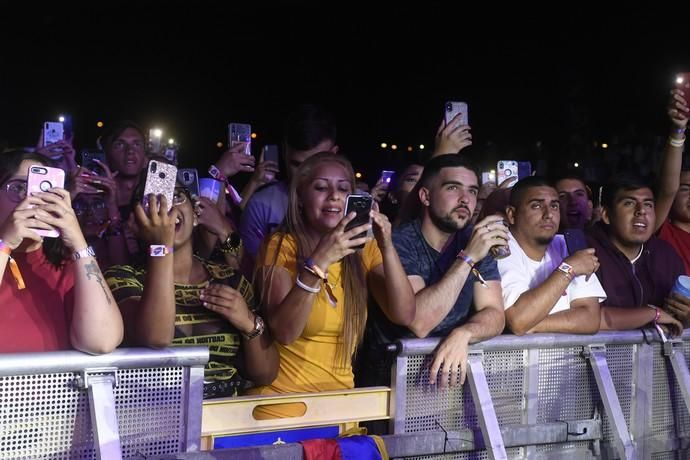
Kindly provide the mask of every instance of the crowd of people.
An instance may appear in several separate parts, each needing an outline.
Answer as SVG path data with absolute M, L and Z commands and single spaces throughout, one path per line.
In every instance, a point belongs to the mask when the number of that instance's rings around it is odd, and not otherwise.
M 143 194 L 148 160 L 167 161 L 149 150 L 144 130 L 129 120 L 112 126 L 98 141 L 106 157 L 90 169 L 78 165 L 70 139 L 32 149 L 11 149 L 0 154 L 0 301 L 3 305 L 1 353 L 74 349 L 89 353 L 107 353 L 120 346 L 156 348 L 204 344 L 210 349 L 204 392 L 206 398 L 240 395 L 316 392 L 390 383 L 390 360 L 386 359 L 385 346 L 401 338 L 441 337 L 429 368 L 429 385 L 459 385 L 465 381 L 468 346 L 506 332 L 519 335 L 541 332 L 581 334 L 659 326 L 675 337 L 690 325 L 690 299 L 673 290 L 677 279 L 690 269 L 690 168 L 685 171 L 682 158 L 690 109 L 681 90 L 672 90 L 667 113 L 671 128 L 654 185 L 632 175 L 615 175 L 595 195 L 584 179 L 571 175 L 556 177 L 529 176 L 500 184 L 482 183 L 466 147 L 472 144 L 471 127 L 461 124 L 461 114 L 439 127 L 429 160 L 400 169 L 391 182 L 379 180 L 369 191 L 374 203 L 367 223 L 350 227 L 356 213 L 345 214 L 347 197 L 366 187 L 357 183 L 351 162 L 339 152 L 333 117 L 312 104 L 298 107 L 285 122 L 281 165 L 246 155 L 244 144 L 233 145 L 208 167 L 228 188 L 217 200 L 201 198 L 178 182 L 171 197 Z M 27 190 L 27 172 L 32 165 L 55 166 L 66 171 L 66 186 L 34 193 Z M 259 418 L 294 416 L 298 406 L 262 406 Z M 252 176 L 237 198 L 231 191 L 234 178 L 243 171 Z M 58 238 L 38 235 L 47 230 L 59 230 Z

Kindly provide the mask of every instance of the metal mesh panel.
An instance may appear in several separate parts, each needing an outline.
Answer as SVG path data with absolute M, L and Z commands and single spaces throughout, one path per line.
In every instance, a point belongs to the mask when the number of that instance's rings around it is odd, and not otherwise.
M 607 362 L 612 379 L 628 429 L 630 429 L 630 421 L 632 394 L 633 389 L 631 384 L 632 380 L 633 366 L 633 345 L 607 345 L 606 350 L 606 356 Z M 608 417 L 603 416 L 602 431 L 603 439 L 607 442 L 613 442 L 614 438 L 614 432 Z
M 524 407 L 525 381 L 524 369 L 526 365 L 527 350 L 512 350 L 510 351 L 500 351 L 485 353 L 483 362 L 487 380 L 498 421 L 501 426 L 522 423 Z
M 599 399 L 596 383 L 586 360 L 582 355 L 583 347 L 570 347 L 568 348 L 540 349 L 539 358 L 539 370 L 538 389 L 539 401 L 537 413 L 537 423 L 589 419 L 594 416 Z M 590 446 L 588 441 L 567 443 L 542 445 L 536 447 L 538 452 L 561 451 L 571 449 L 586 449 Z
M 68 373 L 0 377 L 0 458 L 48 458 L 52 459 L 95 458 L 87 390 L 76 389 L 75 380 L 78 374 Z M 181 449 L 180 440 L 184 431 L 183 417 L 186 410 L 181 390 L 183 383 L 183 367 L 122 370 L 118 371 L 119 385 L 115 390 L 116 401 L 123 456 L 170 454 L 178 453 Z
M 675 378 L 670 367 L 667 360 L 663 355 L 661 345 L 656 342 L 653 346 L 653 374 L 652 397 L 652 434 L 657 435 L 675 433 L 675 420 L 672 406 L 670 380 Z
M 412 460 L 489 460 L 488 454 L 485 450 L 480 452 L 470 452 L 450 454 L 443 454 L 427 456 L 409 457 Z M 506 452 L 508 459 L 515 460 L 519 460 L 525 458 L 521 448 L 507 448 Z

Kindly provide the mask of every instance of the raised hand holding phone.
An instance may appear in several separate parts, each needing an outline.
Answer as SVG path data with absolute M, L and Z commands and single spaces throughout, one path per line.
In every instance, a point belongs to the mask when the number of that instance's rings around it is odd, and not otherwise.
M 29 169 L 27 180 L 27 195 L 34 196 L 42 192 L 47 192 L 54 188 L 64 188 L 65 174 L 62 169 L 49 167 L 40 165 L 32 165 Z M 48 230 L 40 229 L 35 229 L 36 233 L 43 237 L 56 238 L 60 236 L 59 229 Z
M 173 165 L 166 164 L 155 160 L 151 160 L 148 165 L 146 180 L 142 202 L 143 207 L 147 212 L 149 209 L 149 196 L 152 194 L 157 196 L 161 195 L 166 198 L 167 212 L 171 210 L 173 203 L 173 197 L 177 174 L 177 168 Z M 151 212 L 158 213 L 157 208 Z
M 347 217 L 352 211 L 356 213 L 355 217 L 344 227 L 346 232 L 356 227 L 367 224 L 371 224 L 371 219 L 370 212 L 372 208 L 373 199 L 370 195 L 358 194 L 351 194 L 346 197 L 346 205 L 345 214 Z M 363 238 L 368 236 L 368 232 L 364 232 L 354 236 L 354 238 Z M 354 248 L 359 249 L 364 248 L 364 244 L 360 244 Z

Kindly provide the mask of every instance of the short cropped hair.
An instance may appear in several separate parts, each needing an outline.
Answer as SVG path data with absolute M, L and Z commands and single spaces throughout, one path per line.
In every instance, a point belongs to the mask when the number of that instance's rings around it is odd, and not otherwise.
M 529 176 L 519 180 L 513 187 L 510 194 L 509 205 L 516 208 L 518 208 L 528 190 L 535 187 L 541 187 L 545 186 L 555 188 L 553 182 L 544 177 L 538 176 Z

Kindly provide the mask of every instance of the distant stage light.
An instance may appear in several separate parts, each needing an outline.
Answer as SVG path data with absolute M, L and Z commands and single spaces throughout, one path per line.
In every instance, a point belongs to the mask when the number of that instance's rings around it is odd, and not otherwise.
M 172 138 L 171 138 L 168 140 L 168 144 L 172 145 L 175 144 L 175 140 Z
M 398 148 L 396 144 L 392 144 L 391 147 L 392 150 L 397 150 L 397 148 Z
M 412 146 L 408 146 L 407 149 L 408 152 L 412 152 L 413 151 L 413 147 Z
M 574 165 L 575 168 L 578 168 L 579 167 L 579 163 L 577 162 L 575 162 Z
M 257 133 L 251 133 L 251 136 L 250 134 L 251 139 L 256 139 L 257 137 Z
M 163 133 L 161 129 L 153 129 L 153 135 L 158 138 L 161 138 Z
M 603 149 L 607 149 L 608 148 L 608 144 L 606 143 L 602 143 L 601 145 Z
M 380 146 L 383 150 L 384 149 L 388 147 L 387 143 L 384 142 L 380 144 Z
M 105 124 L 101 121 L 98 121 L 96 124 L 96 125 L 98 128 L 102 128 L 104 125 Z
M 65 121 L 65 117 L 61 115 L 60 115 L 58 119 L 60 121 L 58 122 L 63 122 Z
M 358 172 L 355 175 L 356 178 L 359 179 L 362 177 L 362 173 Z
M 420 150 L 424 150 L 425 147 L 424 144 L 420 144 L 419 147 Z
M 220 142 L 220 141 L 216 143 L 216 145 L 218 148 L 222 148 L 224 146 L 223 142 Z

